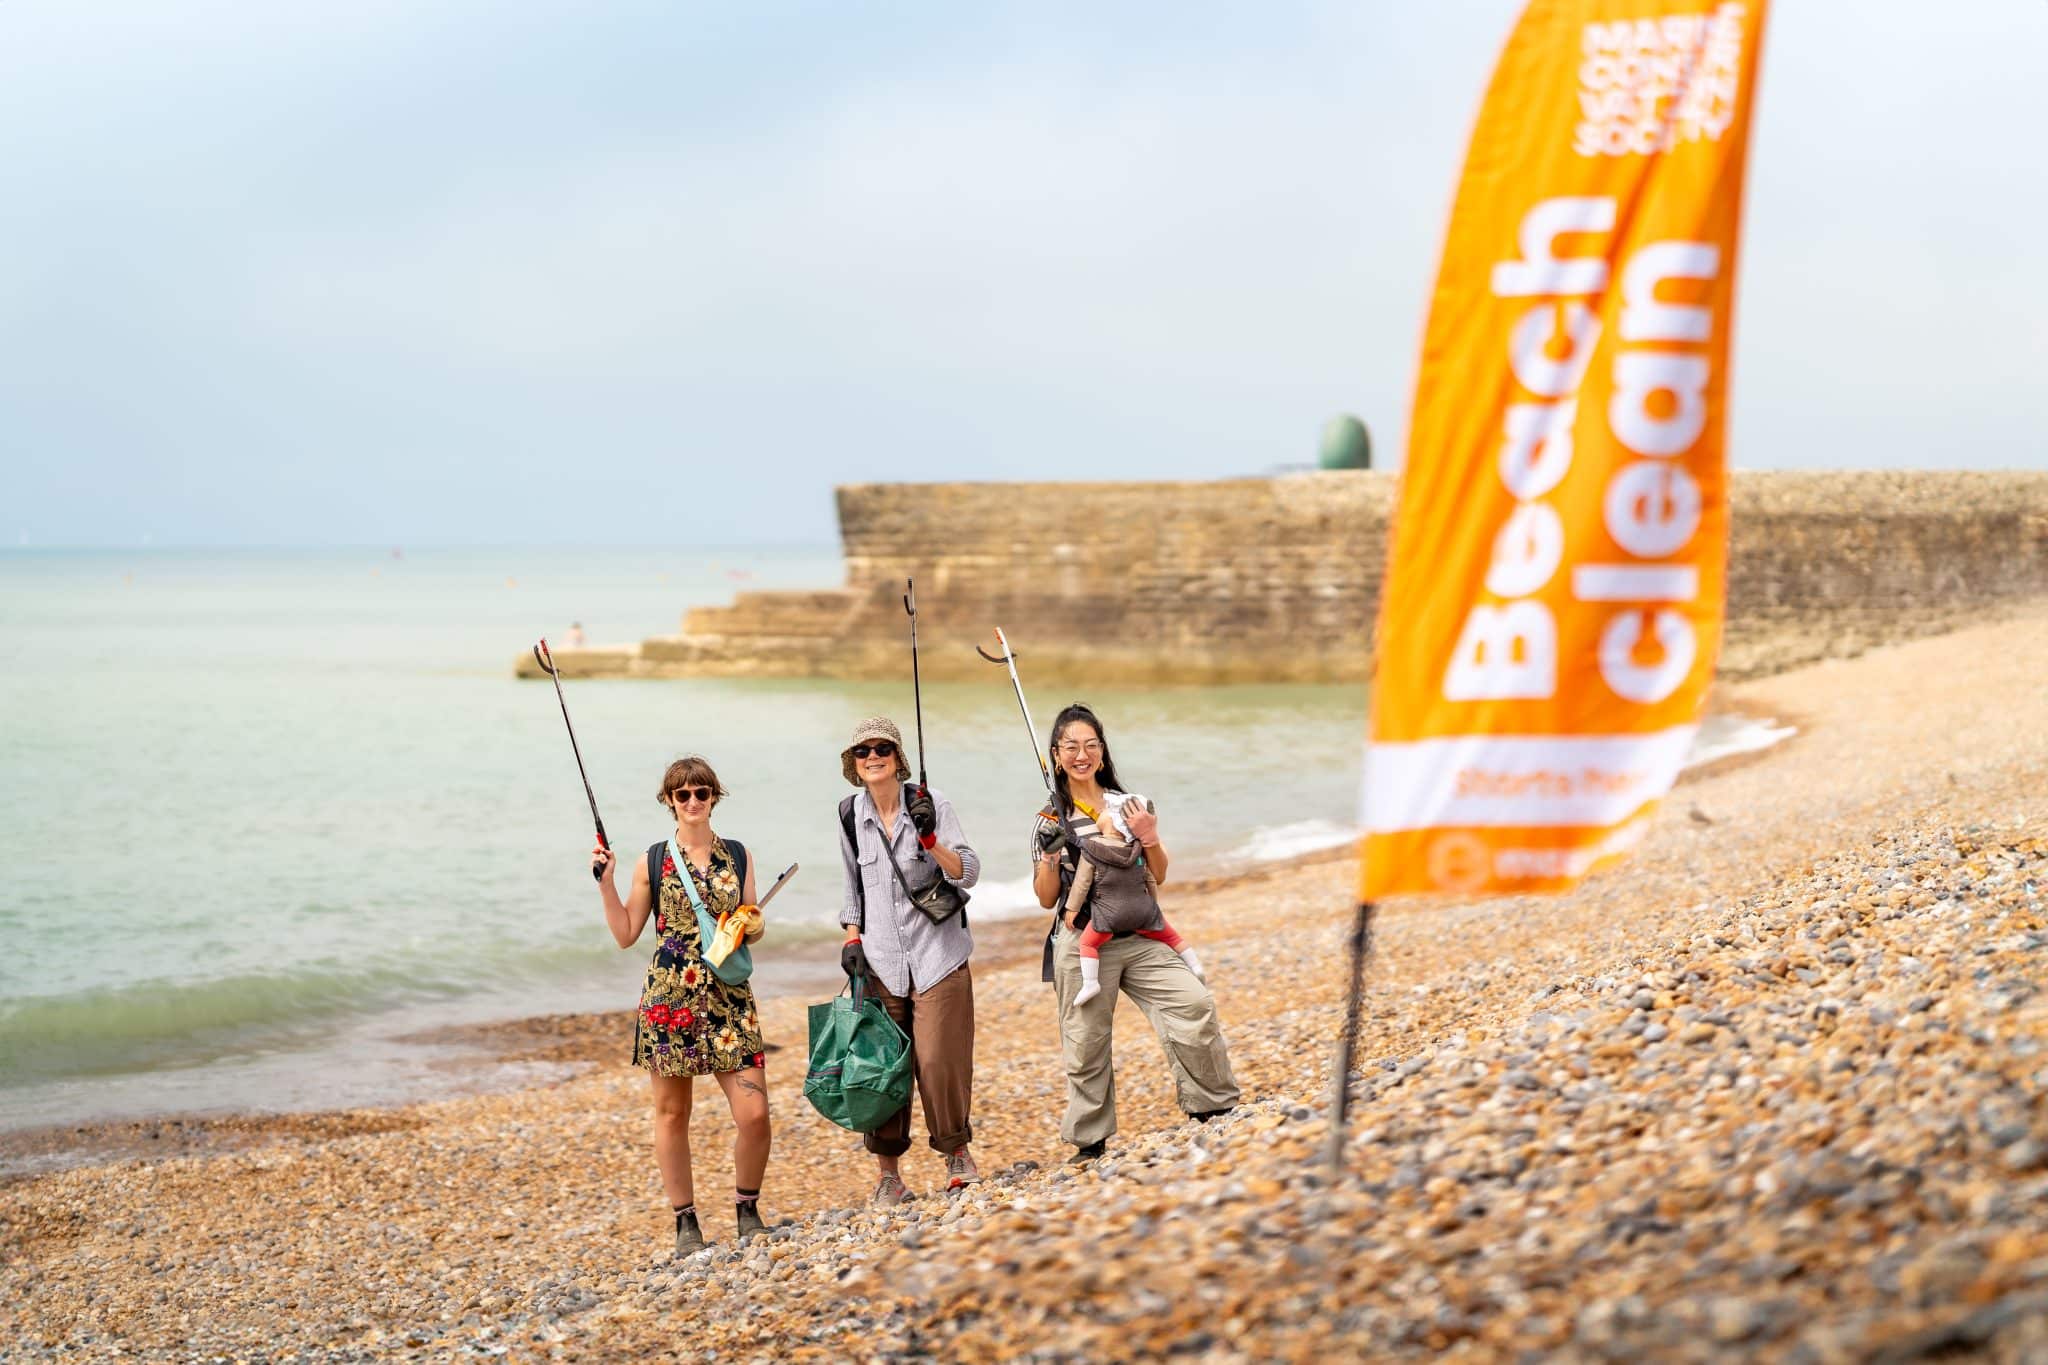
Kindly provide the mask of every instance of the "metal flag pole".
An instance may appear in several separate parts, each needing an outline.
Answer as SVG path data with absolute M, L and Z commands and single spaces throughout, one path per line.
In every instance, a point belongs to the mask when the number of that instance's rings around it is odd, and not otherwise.
M 1352 1063 L 1359 1021 L 1365 966 L 1373 947 L 1373 928 L 1376 906 L 1373 901 L 1361 901 L 1357 905 L 1349 938 L 1350 969 L 1343 1027 L 1338 1041 L 1333 1069 L 1327 1163 L 1332 1181 L 1339 1179 L 1343 1173 Z
M 1350 1082 L 1361 1011 L 1366 968 L 1374 947 L 1374 924 L 1377 906 L 1373 900 L 1361 898 L 1357 903 L 1348 939 L 1349 963 L 1344 1019 L 1335 1050 L 1326 1159 L 1331 1182 L 1337 1182 L 1343 1174 L 1351 1087 Z M 1369 858 L 1371 826 L 1361 799 L 1360 865 L 1363 873 Z M 1372 722 L 1368 714 L 1368 756 Z M 1377 644 L 1379 622 L 1375 621 L 1374 636 Z M 1377 647 L 1371 672 L 1376 673 Z M 1369 877 L 1361 877 L 1362 884 L 1369 884 Z

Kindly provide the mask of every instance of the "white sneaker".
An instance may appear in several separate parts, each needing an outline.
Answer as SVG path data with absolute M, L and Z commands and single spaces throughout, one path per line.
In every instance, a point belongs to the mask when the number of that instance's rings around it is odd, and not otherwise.
M 1204 971 L 1194 950 L 1190 946 L 1181 950 L 1180 955 L 1188 967 L 1199 980 L 1206 980 Z

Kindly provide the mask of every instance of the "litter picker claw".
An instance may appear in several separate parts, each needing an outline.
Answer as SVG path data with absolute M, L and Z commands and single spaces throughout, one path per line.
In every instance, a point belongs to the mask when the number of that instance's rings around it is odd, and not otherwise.
M 610 847 L 580 753 L 563 694 L 558 669 L 554 664 L 544 636 L 533 649 L 537 663 L 550 677 L 554 685 L 593 819 L 599 845 L 609 852 Z M 594 862 L 591 869 L 594 880 L 602 880 L 604 872 L 602 863 Z
M 1057 794 L 1051 771 L 1044 752 L 1040 746 L 1023 692 L 1015 664 L 1015 656 L 1001 627 L 996 627 L 994 632 L 996 640 L 1002 652 L 1000 656 L 991 655 L 979 646 L 975 646 L 977 654 L 988 663 L 1006 666 L 1031 740 L 1032 748 L 1049 795 L 1054 796 L 1057 805 Z

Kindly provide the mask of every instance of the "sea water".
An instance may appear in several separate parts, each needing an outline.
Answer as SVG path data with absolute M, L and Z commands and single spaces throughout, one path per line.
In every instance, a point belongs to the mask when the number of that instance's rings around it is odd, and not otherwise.
M 590 816 L 552 687 L 512 676 L 516 656 L 579 619 L 593 643 L 676 633 L 684 610 L 748 589 L 833 587 L 843 576 L 836 548 L 315 551 L 12 551 L 0 553 L 0 866 L 0 1128 L 165 1111 L 359 1104 L 450 1081 L 445 1060 L 394 1040 L 430 1025 L 632 1004 L 651 948 L 613 946 L 589 872 Z M 771 934 L 757 951 L 763 988 L 829 975 L 843 890 L 834 804 L 848 792 L 838 757 L 856 721 L 886 713 L 916 742 L 907 656 L 902 681 L 567 680 L 568 703 L 606 828 L 626 860 L 673 828 L 654 796 L 666 763 L 686 751 L 707 755 L 730 792 L 713 823 L 754 853 L 761 886 L 792 861 L 802 868 L 770 909 Z M 1092 689 L 1125 785 L 1155 798 L 1181 875 L 1294 855 L 1353 838 L 1364 694 L 1353 686 Z M 979 681 L 931 684 L 924 692 L 926 763 L 984 861 L 971 912 L 977 921 L 1041 912 L 1028 892 L 1027 845 L 1043 784 L 1003 669 Z M 1072 690 L 1042 687 L 1030 694 L 1041 738 Z M 1745 731 L 1725 721 L 1702 736 L 1703 746 L 1743 744 Z

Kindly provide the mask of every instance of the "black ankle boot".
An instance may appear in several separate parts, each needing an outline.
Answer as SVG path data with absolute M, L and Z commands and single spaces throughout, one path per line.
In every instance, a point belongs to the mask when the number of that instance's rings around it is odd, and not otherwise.
M 676 1236 L 676 1256 L 683 1257 L 704 1249 L 707 1244 L 703 1236 L 693 1207 L 677 1211 L 675 1216 Z
M 757 1201 L 751 1199 L 737 1202 L 736 1209 L 737 1238 L 742 1241 L 766 1232 L 766 1228 L 758 1212 Z

